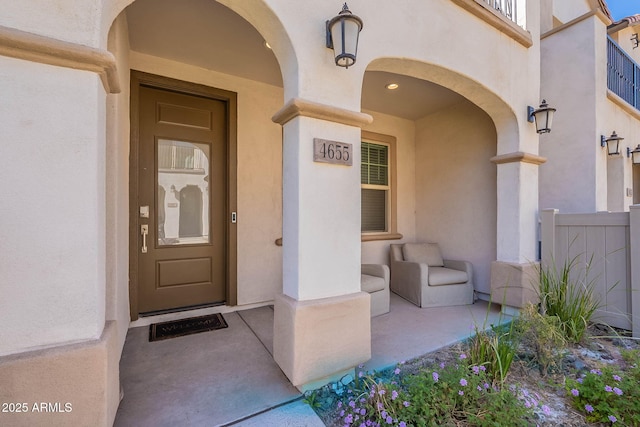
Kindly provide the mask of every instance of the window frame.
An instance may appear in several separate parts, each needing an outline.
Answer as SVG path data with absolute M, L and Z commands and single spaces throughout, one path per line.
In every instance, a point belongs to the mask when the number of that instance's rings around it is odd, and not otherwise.
M 361 135 L 361 142 L 388 146 L 388 182 L 387 186 L 380 186 L 361 183 L 361 189 L 380 189 L 383 187 L 387 187 L 386 208 L 386 231 L 361 232 L 361 241 L 391 240 L 400 239 L 404 238 L 397 230 L 397 186 L 396 163 L 397 159 L 396 154 L 396 138 L 393 136 L 362 130 Z M 362 168 L 362 159 L 360 159 L 360 168 Z

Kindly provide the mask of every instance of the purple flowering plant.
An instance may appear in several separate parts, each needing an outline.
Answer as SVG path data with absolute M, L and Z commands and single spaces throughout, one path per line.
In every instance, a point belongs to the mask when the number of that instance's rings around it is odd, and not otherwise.
M 474 364 L 468 353 L 463 353 L 467 357 L 457 357 L 456 363 L 426 368 L 416 375 L 409 376 L 403 381 L 410 404 L 403 413 L 403 418 L 409 426 L 454 425 L 474 425 L 483 426 L 496 425 L 529 426 L 534 408 L 526 407 L 523 401 L 519 398 L 517 389 L 513 391 L 507 388 L 492 387 L 488 384 L 493 383 L 493 377 L 487 369 L 480 369 L 484 364 Z
M 552 411 L 538 394 L 515 385 L 505 386 L 506 370 L 498 372 L 492 363 L 506 361 L 508 367 L 515 351 L 513 338 L 509 337 L 511 330 L 495 328 L 484 333 L 487 341 L 470 341 L 462 345 L 464 352 L 457 355 L 453 362 L 438 364 L 439 360 L 428 366 L 417 367 L 412 365 L 406 369 L 401 364 L 382 373 L 366 372 L 359 366 L 354 378 L 331 404 L 335 406 L 340 426 L 388 426 L 415 427 L 445 425 L 492 426 L 496 425 L 527 426 L 535 425 L 537 416 L 551 415 Z M 578 411 L 584 414 L 587 422 L 603 425 L 640 426 L 640 364 L 640 350 L 623 352 L 626 362 L 621 369 L 611 365 L 591 366 L 578 378 L 565 380 L 566 397 Z M 500 353 L 499 348 L 505 349 L 505 354 Z M 498 340 L 504 340 L 502 347 Z
M 461 424 L 484 426 L 495 425 L 530 426 L 535 407 L 526 406 L 519 390 L 492 386 L 493 380 L 487 369 L 481 369 L 468 358 L 458 358 L 457 363 L 439 366 L 424 367 L 417 373 L 410 374 L 403 372 L 402 365 L 382 372 L 364 372 L 360 366 L 352 383 L 347 386 L 350 392 L 344 392 L 336 403 L 338 422 L 341 427 L 362 426 L 382 427 L 387 426 L 412 427 L 434 425 L 457 425 Z M 358 376 L 358 371 L 364 373 Z
M 337 407 L 341 410 L 337 413 L 340 418 L 340 424 L 344 426 L 401 426 L 406 427 L 410 425 L 402 414 L 410 405 L 406 393 L 400 385 L 401 365 L 388 372 L 377 373 L 364 371 L 362 366 L 358 366 L 358 374 L 350 386 L 351 393 L 347 393 L 343 400 L 337 402 Z
M 576 409 L 584 413 L 588 422 L 597 423 L 633 426 L 640 425 L 640 390 L 638 386 L 640 382 L 640 350 L 622 352 L 626 362 L 624 371 L 614 366 L 608 365 L 594 368 L 577 379 L 567 379 L 566 384 L 569 398 Z

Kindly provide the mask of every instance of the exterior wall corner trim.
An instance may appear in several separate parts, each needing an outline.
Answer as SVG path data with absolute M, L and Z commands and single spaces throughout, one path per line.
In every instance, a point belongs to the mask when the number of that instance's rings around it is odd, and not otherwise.
M 496 164 L 500 164 L 518 162 L 528 163 L 536 165 L 540 165 L 546 162 L 548 160 L 544 157 L 529 153 L 519 151 L 517 152 L 509 153 L 496 156 L 489 160 Z
M 563 31 L 574 26 L 579 23 L 594 16 L 598 17 L 605 25 L 609 25 L 610 21 L 609 19 L 600 8 L 593 10 L 588 12 L 576 18 L 548 31 L 543 34 L 541 34 L 540 39 L 542 40 L 552 35 Z
M 373 117 L 369 114 L 345 109 L 298 98 L 293 98 L 288 102 L 277 112 L 272 116 L 272 121 L 282 125 L 299 116 L 307 117 L 339 123 L 352 126 L 361 127 L 373 122 Z
M 44 64 L 93 72 L 99 74 L 106 92 L 111 94 L 120 93 L 121 89 L 117 70 L 115 57 L 108 51 L 35 34 L 0 25 L 0 55 Z

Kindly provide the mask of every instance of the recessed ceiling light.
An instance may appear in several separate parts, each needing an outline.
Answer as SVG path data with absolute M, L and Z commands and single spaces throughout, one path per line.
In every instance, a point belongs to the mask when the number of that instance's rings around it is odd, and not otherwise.
M 267 49 L 272 49 L 271 45 L 266 41 L 264 43 L 265 47 L 269 48 Z
M 384 86 L 389 90 L 394 90 L 398 88 L 400 86 L 396 83 L 391 83 Z

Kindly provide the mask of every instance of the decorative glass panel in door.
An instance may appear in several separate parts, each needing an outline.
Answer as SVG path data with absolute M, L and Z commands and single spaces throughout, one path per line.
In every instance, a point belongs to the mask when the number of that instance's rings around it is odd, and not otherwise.
M 210 147 L 206 144 L 158 138 L 157 143 L 157 185 L 158 191 L 157 204 L 158 246 L 194 244 L 205 244 L 210 242 L 210 198 L 209 193 Z

